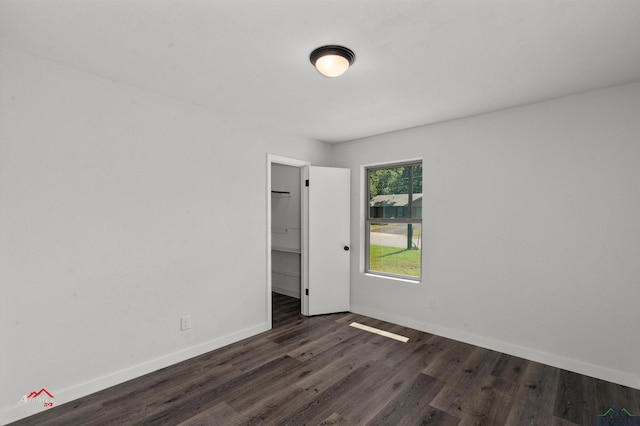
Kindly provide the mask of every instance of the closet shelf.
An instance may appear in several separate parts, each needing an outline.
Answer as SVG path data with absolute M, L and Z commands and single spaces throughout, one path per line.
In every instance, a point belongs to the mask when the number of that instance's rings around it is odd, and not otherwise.
M 290 253 L 296 253 L 300 254 L 301 252 L 301 250 L 297 248 L 284 247 L 278 246 L 272 246 L 272 250 L 274 251 Z

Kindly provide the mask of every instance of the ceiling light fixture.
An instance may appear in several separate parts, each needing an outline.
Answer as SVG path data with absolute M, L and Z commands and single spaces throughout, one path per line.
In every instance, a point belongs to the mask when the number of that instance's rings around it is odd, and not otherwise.
M 353 51 L 345 47 L 336 45 L 327 45 L 315 49 L 310 55 L 310 61 L 320 73 L 328 77 L 336 77 L 343 74 L 355 60 L 355 55 Z

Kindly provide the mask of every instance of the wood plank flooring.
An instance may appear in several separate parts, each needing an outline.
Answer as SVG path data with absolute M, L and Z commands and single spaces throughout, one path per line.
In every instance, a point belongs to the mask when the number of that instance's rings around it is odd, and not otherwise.
M 267 332 L 21 420 L 14 425 L 126 425 L 130 424 L 187 425 L 416 425 L 595 425 L 596 417 L 610 408 L 627 410 L 633 414 L 640 414 L 640 391 L 474 346 L 351 313 L 336 314 L 307 318 L 300 315 L 299 300 L 274 293 L 273 329 Z M 353 321 L 409 337 L 409 343 L 404 343 L 350 327 Z

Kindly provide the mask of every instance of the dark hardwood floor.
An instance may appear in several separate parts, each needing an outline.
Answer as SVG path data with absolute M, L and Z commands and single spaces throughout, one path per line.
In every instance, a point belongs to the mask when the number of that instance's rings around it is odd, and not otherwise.
M 15 425 L 99 425 L 103 424 L 232 425 L 264 424 L 275 425 L 363 424 L 384 425 L 594 425 L 609 408 L 618 409 L 626 408 L 631 414 L 640 414 L 640 391 L 515 357 L 351 313 L 306 318 L 299 315 L 299 300 L 274 294 L 273 329 L 267 332 L 21 420 Z M 352 320 L 409 337 L 408 344 L 350 327 Z

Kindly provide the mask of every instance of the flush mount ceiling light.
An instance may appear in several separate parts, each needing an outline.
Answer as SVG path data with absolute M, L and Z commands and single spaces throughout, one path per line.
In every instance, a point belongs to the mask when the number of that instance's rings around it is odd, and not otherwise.
M 310 61 L 320 73 L 328 77 L 336 77 L 343 74 L 355 60 L 355 55 L 353 51 L 345 47 L 336 45 L 327 45 L 315 49 L 310 55 Z

